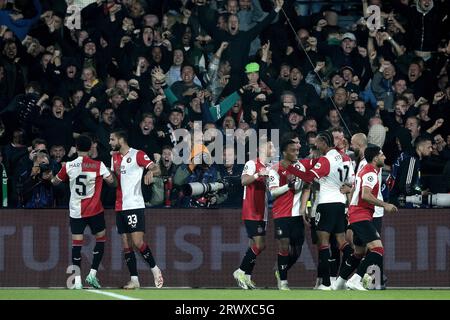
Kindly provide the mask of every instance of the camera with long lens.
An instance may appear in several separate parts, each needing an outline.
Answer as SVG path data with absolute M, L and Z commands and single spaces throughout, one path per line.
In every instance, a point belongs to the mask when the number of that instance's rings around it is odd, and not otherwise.
M 442 193 L 435 193 L 437 194 L 432 194 L 421 196 L 423 195 L 416 195 L 401 197 L 399 197 L 400 207 L 409 207 L 424 208 L 441 207 L 446 208 L 450 207 L 450 194 Z
M 208 183 L 192 182 L 194 183 L 189 183 L 183 186 L 183 191 L 184 195 L 194 197 L 200 197 L 211 193 L 215 193 L 225 188 L 226 187 L 225 183 L 221 182 Z

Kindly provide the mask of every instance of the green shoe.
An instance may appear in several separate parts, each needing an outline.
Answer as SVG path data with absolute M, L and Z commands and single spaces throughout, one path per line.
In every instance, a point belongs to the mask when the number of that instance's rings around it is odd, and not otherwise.
M 96 277 L 89 274 L 86 279 L 86 282 L 90 285 L 96 289 L 100 289 L 101 287 L 101 286 L 97 278 Z

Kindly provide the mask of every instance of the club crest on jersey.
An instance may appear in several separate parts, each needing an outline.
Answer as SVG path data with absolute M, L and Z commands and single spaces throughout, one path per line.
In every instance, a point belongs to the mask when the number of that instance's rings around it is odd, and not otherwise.
M 150 161 L 150 159 L 145 153 L 144 158 L 144 160 Z
M 366 179 L 370 182 L 373 182 L 373 178 L 374 177 L 370 176 Z
M 128 158 L 127 161 L 127 163 L 131 163 L 132 159 L 130 158 Z

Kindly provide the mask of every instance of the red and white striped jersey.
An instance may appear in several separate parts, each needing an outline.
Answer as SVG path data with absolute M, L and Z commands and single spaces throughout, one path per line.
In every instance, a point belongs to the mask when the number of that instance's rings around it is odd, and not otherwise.
M 288 217 L 300 216 L 301 194 L 302 194 L 301 190 L 303 185 L 303 181 L 296 177 L 295 188 L 298 192 L 291 189 L 274 199 L 273 204 L 272 210 L 272 214 L 274 219 Z M 272 168 L 269 173 L 269 189 L 283 186 L 288 184 L 288 177 L 290 173 L 278 163 L 274 166 Z M 305 168 L 302 163 L 298 161 L 294 165 L 295 167 L 304 172 L 305 172 Z
M 382 176 L 382 168 L 380 168 L 379 171 L 378 176 L 378 180 L 380 184 L 378 191 L 377 199 L 384 201 L 381 190 Z M 383 207 L 375 206 L 373 217 L 380 217 L 384 216 L 384 209 Z M 359 173 L 359 172 L 367 163 L 366 158 L 362 159 L 358 165 L 357 173 Z
M 362 199 L 362 187 L 368 187 L 372 190 L 371 193 L 376 197 L 377 197 L 380 185 L 378 178 L 379 170 L 370 164 L 366 164 L 359 172 L 356 177 L 355 188 L 351 202 L 349 208 L 348 215 L 349 219 L 349 223 L 353 223 L 361 221 L 367 220 L 371 221 L 374 211 L 374 205 L 367 202 Z
M 130 148 L 127 154 L 123 155 L 119 152 L 113 154 L 111 165 L 111 169 L 116 173 L 118 184 L 116 191 L 116 197 L 115 210 L 120 211 L 145 208 L 145 205 L 142 193 L 141 182 L 144 169 L 146 169 L 153 164 L 149 157 L 142 151 Z
M 316 177 L 320 185 L 320 190 L 317 203 L 319 204 L 326 203 L 346 203 L 346 196 L 340 192 L 341 186 L 346 182 L 351 174 L 350 172 L 353 168 L 352 166 L 344 165 L 342 154 L 335 149 L 330 149 L 326 155 L 319 158 L 319 159 L 311 171 Z
M 242 211 L 242 220 L 268 221 L 268 202 L 267 193 L 266 182 L 264 177 L 260 177 L 252 183 L 244 187 Z M 258 172 L 262 170 L 267 169 L 267 166 L 261 162 L 259 158 L 255 160 L 249 160 L 245 165 L 243 170 L 242 175 L 253 175 Z
M 103 178 L 107 178 L 111 174 L 103 162 L 80 156 L 75 160 L 65 163 L 57 175 L 57 178 L 62 181 L 65 181 L 69 180 L 70 190 L 71 192 L 69 205 L 70 217 L 75 218 L 82 218 L 94 216 L 104 211 L 100 198 L 103 180 Z

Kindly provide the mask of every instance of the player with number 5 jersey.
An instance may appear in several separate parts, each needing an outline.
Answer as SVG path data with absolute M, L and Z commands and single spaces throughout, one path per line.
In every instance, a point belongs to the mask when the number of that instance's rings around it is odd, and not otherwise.
M 129 282 L 122 288 L 127 289 L 136 289 L 140 287 L 138 276 L 136 259 L 133 247 L 137 248 L 144 259 L 150 267 L 154 278 L 155 287 L 160 289 L 163 285 L 163 279 L 161 271 L 155 261 L 149 246 L 144 242 L 145 224 L 145 215 L 144 213 L 145 205 L 142 193 L 141 181 L 145 169 L 147 171 L 144 177 L 144 185 L 150 185 L 153 181 L 153 175 L 160 175 L 159 166 L 154 164 L 146 154 L 142 151 L 130 148 L 128 144 L 128 137 L 125 131 L 119 130 L 110 134 L 110 145 L 113 151 L 111 164 L 111 168 L 116 175 L 118 182 L 116 193 L 116 219 L 117 231 L 121 235 L 125 259 L 131 278 Z
M 82 135 L 76 139 L 76 147 L 78 156 L 75 160 L 65 163 L 62 167 L 57 176 L 52 178 L 52 184 L 56 185 L 64 181 L 69 180 L 71 194 L 69 206 L 70 218 L 70 225 L 72 236 L 72 265 L 81 268 L 81 250 L 83 243 L 83 236 L 86 226 L 90 227 L 92 233 L 96 238 L 96 244 L 93 253 L 93 260 L 90 272 L 85 281 L 96 289 L 101 287 L 96 275 L 104 252 L 105 234 L 105 222 L 102 204 L 100 198 L 103 179 L 109 184 L 114 185 L 114 177 L 107 168 L 102 161 L 93 160 L 87 155 L 91 148 L 92 142 L 89 137 Z M 81 277 L 79 274 L 75 276 L 75 282 L 71 289 L 82 289 Z

